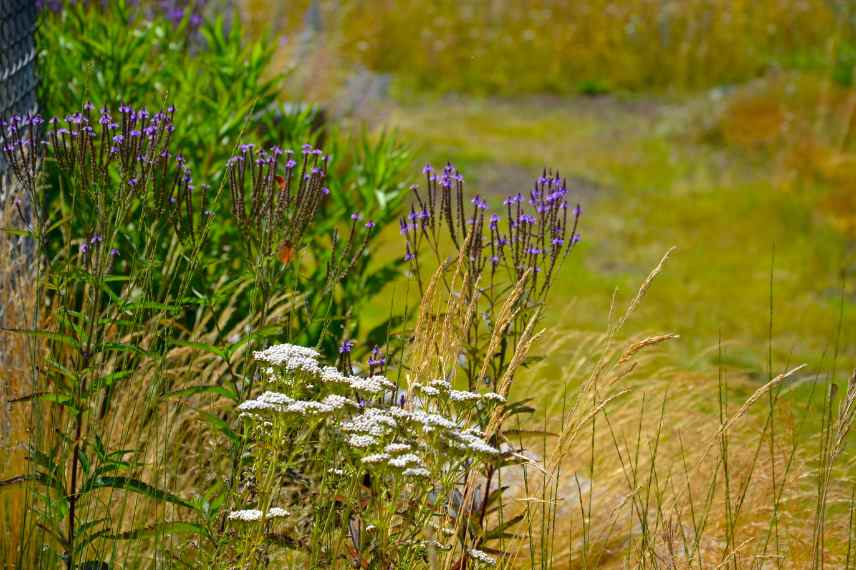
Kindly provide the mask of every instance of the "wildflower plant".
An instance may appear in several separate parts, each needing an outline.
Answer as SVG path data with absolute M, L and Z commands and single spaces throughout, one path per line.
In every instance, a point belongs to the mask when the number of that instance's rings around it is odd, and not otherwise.
M 545 170 L 527 194 L 518 193 L 505 198 L 498 213 L 479 194 L 470 198 L 465 195 L 462 175 L 450 164 L 437 173 L 429 164 L 423 170 L 426 188 L 412 187 L 413 200 L 408 213 L 399 222 L 405 245 L 404 259 L 416 281 L 422 300 L 404 375 L 412 390 L 432 393 L 431 378 L 444 378 L 450 385 L 466 388 L 459 392 L 450 388 L 449 396 L 467 399 L 485 389 L 499 400 L 492 414 L 480 419 L 479 425 L 488 446 L 503 450 L 496 461 L 470 465 L 462 482 L 457 543 L 445 560 L 452 563 L 487 552 L 504 557 L 510 528 L 522 518 L 503 504 L 503 473 L 519 461 L 524 442 L 513 436 L 520 415 L 532 412 L 526 401 L 507 401 L 517 371 L 527 363 L 529 349 L 537 336 L 535 327 L 555 276 L 568 253 L 579 240 L 580 206 L 569 207 L 567 183 L 557 174 Z M 422 276 L 430 271 L 432 275 L 427 284 Z
M 113 490 L 122 489 L 186 506 L 187 502 L 139 479 L 134 450 L 121 447 L 129 425 L 115 414 L 114 406 L 129 394 L 126 380 L 134 370 L 162 355 L 172 332 L 209 226 L 208 188 L 195 184 L 183 157 L 170 151 L 175 110 L 171 107 L 157 112 L 123 105 L 115 111 L 86 104 L 79 112 L 45 121 L 39 115 L 15 116 L 2 123 L 2 150 L 31 207 L 19 210 L 19 227 L 35 241 L 37 303 L 50 313 L 34 316 L 32 329 L 15 331 L 33 338 L 34 363 L 30 394 L 21 399 L 33 402 L 30 472 L 19 479 L 40 484 L 34 511 L 40 528 L 51 538 L 44 545 L 70 568 L 93 552 L 97 539 L 113 533 L 122 517 L 122 502 L 109 506 Z M 158 373 L 139 403 L 139 418 L 147 418 L 167 387 L 164 376 Z M 59 206 L 54 205 L 47 190 L 54 181 L 62 190 Z
M 482 393 L 454 390 L 446 380 L 437 380 L 408 393 L 383 375 L 356 376 L 324 364 L 314 349 L 286 344 L 253 353 L 262 370 L 266 391 L 237 407 L 248 431 L 250 460 L 242 476 L 242 504 L 227 516 L 235 538 L 226 548 L 229 562 L 242 566 L 257 564 L 259 560 L 302 561 L 313 567 L 329 567 L 348 563 L 363 567 L 418 567 L 452 549 L 467 471 L 478 465 L 496 462 L 503 454 L 484 439 L 482 427 L 505 398 L 491 392 Z M 485 552 L 471 549 L 470 562 L 493 565 L 496 561 Z
M 424 190 L 416 186 L 411 187 L 413 199 L 408 213 L 399 220 L 400 230 L 405 242 L 405 259 L 418 282 L 420 293 L 425 294 L 422 273 L 442 265 L 455 271 L 463 269 L 460 294 L 481 318 L 467 320 L 465 353 L 461 354 L 468 390 L 486 383 L 497 389 L 499 380 L 510 361 L 514 345 L 527 321 L 543 303 L 561 263 L 579 240 L 578 226 L 581 210 L 579 205 L 569 208 L 567 183 L 559 175 L 544 171 L 527 194 L 517 193 L 504 198 L 500 213 L 491 210 L 486 200 L 477 194 L 469 199 L 465 196 L 463 177 L 450 163 L 437 173 L 429 164 L 423 168 L 426 184 Z M 517 296 L 512 310 L 515 315 L 506 323 L 488 371 L 477 368 L 483 360 L 494 324 L 498 322 L 498 311 L 512 295 Z M 457 259 L 463 260 L 463 268 L 452 262 Z M 445 288 L 450 289 L 448 277 L 444 277 Z

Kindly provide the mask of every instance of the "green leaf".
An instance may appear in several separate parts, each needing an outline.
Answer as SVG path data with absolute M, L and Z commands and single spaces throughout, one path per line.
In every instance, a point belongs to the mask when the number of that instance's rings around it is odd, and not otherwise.
M 40 337 L 58 341 L 74 348 L 78 348 L 80 347 L 77 341 L 72 337 L 58 333 L 49 331 L 37 330 L 20 329 L 4 328 L 0 328 L 0 331 L 15 334 L 22 334 L 28 336 Z
M 13 228 L 5 227 L 0 229 L 1 232 L 7 233 L 14 236 L 25 237 L 32 235 L 32 232 L 28 230 Z
M 227 387 L 216 385 L 197 385 L 175 390 L 169 393 L 164 397 L 186 397 L 201 393 L 208 393 L 220 395 L 228 398 L 236 402 L 238 401 L 239 397 L 237 393 Z
M 176 346 L 181 346 L 195 349 L 215 355 L 225 360 L 227 359 L 227 351 L 212 345 L 205 343 L 193 341 L 178 340 L 174 340 L 170 343 Z
M 100 476 L 87 481 L 81 491 L 83 493 L 102 488 L 115 488 L 141 494 L 158 501 L 167 502 L 193 509 L 192 503 L 168 492 L 154 487 L 139 480 L 127 477 L 115 476 Z
M 134 371 L 132 370 L 126 370 L 124 371 L 119 371 L 108 374 L 95 380 L 92 384 L 87 392 L 91 394 L 92 393 L 99 389 L 110 387 L 119 381 L 127 378 L 133 375 Z
M 557 433 L 539 430 L 508 429 L 510 430 L 504 430 L 503 434 L 506 436 L 531 437 L 558 437 Z
M 145 350 L 137 346 L 119 342 L 107 342 L 102 345 L 102 351 L 112 351 L 132 353 L 144 356 L 148 354 Z
M 200 412 L 206 422 L 210 424 L 223 434 L 234 443 L 239 442 L 241 438 L 230 428 L 226 422 L 214 414 L 207 412 Z
M 510 537 L 509 533 L 506 532 L 509 528 L 523 520 L 525 518 L 525 514 L 520 514 L 505 521 L 485 534 L 484 538 L 488 540 L 492 539 L 505 538 Z
M 109 535 L 105 538 L 116 540 L 126 540 L 137 539 L 149 536 L 157 535 L 161 535 L 165 533 L 176 534 L 197 534 L 210 539 L 210 535 L 205 527 L 194 523 L 178 521 L 167 521 L 144 527 L 130 530 L 115 534 Z
M 15 403 L 33 400 L 45 401 L 54 403 L 65 407 L 74 411 L 80 411 L 78 407 L 72 404 L 73 400 L 71 395 L 61 393 L 43 392 L 36 393 L 30 394 L 9 400 L 10 403 Z

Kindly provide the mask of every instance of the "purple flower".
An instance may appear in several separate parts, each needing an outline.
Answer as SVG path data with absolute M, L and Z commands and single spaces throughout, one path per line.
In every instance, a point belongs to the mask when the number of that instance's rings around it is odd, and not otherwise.
M 329 195 L 330 193 L 330 189 L 327 187 L 322 187 L 321 192 L 325 195 Z
M 295 168 L 297 164 L 295 160 L 291 159 L 289 159 L 286 163 L 286 169 L 291 169 Z
M 379 346 L 374 346 L 372 350 L 368 360 L 368 364 L 370 368 L 377 367 L 383 367 L 386 363 L 386 359 L 381 350 Z
M 115 257 L 119 255 L 119 249 L 118 249 L 114 247 L 113 249 L 112 247 L 109 253 L 111 257 Z
M 365 228 L 370 229 L 374 228 L 376 224 L 375 223 L 374 221 L 370 220 L 366 222 L 365 227 Z
M 350 353 L 354 345 L 355 344 L 353 340 L 344 340 L 339 349 L 340 354 Z
M 431 163 L 428 163 L 423 167 L 422 172 L 424 174 L 430 174 L 432 171 L 433 170 L 431 165 L 429 164 Z
M 351 219 L 354 221 L 359 221 L 361 218 L 362 220 L 362 214 L 358 213 L 360 212 L 356 212 L 351 215 Z

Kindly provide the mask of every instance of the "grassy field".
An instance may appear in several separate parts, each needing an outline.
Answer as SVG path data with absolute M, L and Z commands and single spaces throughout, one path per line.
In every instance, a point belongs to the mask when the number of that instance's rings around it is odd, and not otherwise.
M 382 118 L 384 127 L 394 128 L 417 148 L 418 161 L 439 164 L 451 159 L 465 173 L 470 188 L 493 197 L 524 190 L 544 166 L 558 168 L 568 179 L 584 211 L 581 248 L 565 268 L 550 305 L 549 325 L 590 332 L 605 330 L 613 296 L 626 301 L 654 264 L 673 245 L 678 249 L 632 322 L 633 333 L 675 332 L 682 341 L 671 345 L 676 364 L 691 370 L 710 370 L 719 338 L 727 345 L 726 362 L 756 378 L 765 376 L 772 292 L 774 363 L 807 362 L 817 367 L 833 348 L 843 311 L 839 354 L 853 364 L 853 285 L 847 281 L 853 264 L 852 239 L 821 206 L 833 190 L 811 181 L 798 184 L 774 155 L 782 148 L 755 150 L 714 141 L 711 132 L 728 118 L 729 108 L 706 94 L 674 99 L 635 96 L 586 98 L 539 97 L 516 99 L 443 98 L 394 104 Z
M 106 13 L 81 6 L 44 15 L 40 31 L 43 74 L 56 78 L 40 96 L 49 114 L 66 115 L 67 128 L 48 122 L 45 161 L 30 161 L 36 120 L 18 117 L 4 127 L 18 182 L 38 206 L 31 221 L 12 200 L 0 212 L 11 230 L 0 239 L 0 291 L 22 301 L 5 315 L 0 394 L 0 522 L 21 532 L 0 532 L 0 567 L 188 568 L 661 568 L 856 569 L 856 327 L 856 47 L 856 15 L 848 3 L 821 0 L 564 2 L 511 0 L 237 2 L 242 23 L 195 24 L 185 9 Z M 543 176 L 537 216 L 510 215 L 500 231 L 489 216 L 508 194 L 527 193 L 541 173 L 560 171 L 571 192 Z M 426 213 L 399 232 L 400 189 L 423 182 L 426 162 L 438 173 Z M 560 245 L 577 244 L 577 227 L 560 220 L 577 202 L 582 210 L 579 241 L 548 289 L 537 278 Z M 37 239 L 38 272 L 25 268 L 16 249 L 18 235 Z M 496 273 L 483 270 L 507 235 L 512 251 Z M 466 192 L 445 192 L 457 183 L 439 174 L 448 160 L 461 170 Z M 459 201 L 474 217 L 445 215 Z M 173 131 L 187 154 L 169 151 Z M 177 105 L 151 115 L 170 96 Z

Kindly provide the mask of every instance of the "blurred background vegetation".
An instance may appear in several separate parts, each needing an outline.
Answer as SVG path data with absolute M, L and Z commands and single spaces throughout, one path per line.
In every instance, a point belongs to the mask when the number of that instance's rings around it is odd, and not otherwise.
M 242 0 L 240 14 L 249 32 L 275 47 L 274 67 L 289 71 L 289 96 L 319 102 L 347 124 L 395 130 L 414 148 L 415 164 L 453 160 L 464 172 L 471 187 L 493 196 L 523 190 L 544 166 L 557 168 L 572 181 L 584 210 L 582 253 L 566 267 L 550 320 L 571 330 L 604 330 L 613 294 L 626 298 L 668 246 L 678 245 L 677 254 L 639 312 L 636 331 L 673 331 L 683 336 L 671 349 L 684 367 L 704 369 L 715 363 L 713 348 L 722 337 L 728 363 L 756 378 L 765 375 L 769 336 L 772 268 L 773 348 L 777 365 L 802 360 L 818 366 L 838 341 L 839 355 L 854 360 L 854 238 L 856 234 L 856 92 L 852 89 L 856 56 L 856 5 L 842 0 L 794 0 L 456 1 L 312 1 L 281 3 Z

